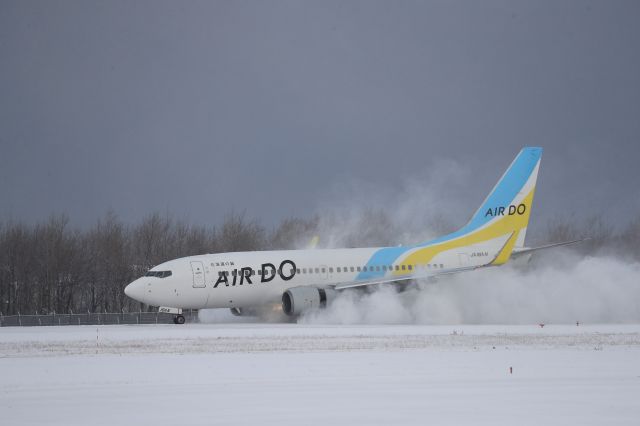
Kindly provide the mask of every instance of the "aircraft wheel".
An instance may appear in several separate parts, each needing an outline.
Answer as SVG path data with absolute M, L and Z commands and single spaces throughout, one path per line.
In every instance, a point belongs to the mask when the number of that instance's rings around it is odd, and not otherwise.
M 180 325 L 185 323 L 185 317 L 182 315 L 178 315 L 174 317 L 174 323 L 176 324 L 180 324 Z

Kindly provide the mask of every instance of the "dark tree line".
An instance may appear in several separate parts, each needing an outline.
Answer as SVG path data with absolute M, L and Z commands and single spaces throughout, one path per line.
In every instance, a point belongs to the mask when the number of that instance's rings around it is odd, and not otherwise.
M 319 234 L 322 248 L 324 241 L 345 247 L 396 245 L 400 242 L 395 240 L 404 230 L 384 211 L 370 209 L 360 213 L 355 221 L 340 217 L 302 219 L 290 218 L 283 221 L 275 229 L 269 230 L 242 214 L 229 214 L 220 226 L 212 227 L 191 225 L 160 214 L 152 214 L 135 225 L 126 225 L 113 213 L 108 213 L 90 229 L 78 230 L 71 227 L 66 215 L 53 215 L 45 222 L 32 225 L 20 223 L 0 223 L 0 311 L 3 315 L 41 313 L 104 312 L 136 311 L 142 307 L 124 295 L 124 287 L 156 264 L 179 257 L 208 253 L 255 250 L 302 248 L 315 236 Z M 548 226 L 545 239 L 550 242 L 568 240 L 588 235 L 593 239 L 574 248 L 585 254 L 593 254 L 607 250 L 614 250 L 636 260 L 640 260 L 640 216 L 623 230 L 617 233 L 598 217 L 579 224 L 572 220 L 554 220 Z M 452 231 L 452 227 L 439 217 L 431 223 L 440 232 Z
M 44 223 L 29 225 L 21 223 L 0 223 L 0 313 L 4 315 L 41 313 L 104 312 L 137 311 L 141 306 L 124 295 L 124 287 L 155 265 L 174 258 L 207 253 L 289 248 L 295 245 L 295 240 L 302 237 L 311 239 L 315 220 L 288 219 L 271 232 L 243 214 L 230 214 L 219 227 L 194 226 L 159 214 L 152 214 L 136 225 L 126 225 L 113 213 L 108 213 L 90 229 L 80 231 L 71 227 L 67 215 L 53 215 Z

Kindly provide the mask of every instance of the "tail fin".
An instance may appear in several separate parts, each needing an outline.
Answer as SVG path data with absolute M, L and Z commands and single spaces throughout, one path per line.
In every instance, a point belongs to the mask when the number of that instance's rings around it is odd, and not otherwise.
M 505 232 L 517 232 L 514 247 L 524 247 L 524 241 L 529 220 L 542 152 L 542 148 L 536 147 L 527 147 L 522 149 L 482 204 L 465 228 L 476 229 L 497 221 Z
M 529 220 L 542 152 L 542 148 L 534 147 L 527 147 L 522 149 L 479 208 L 465 226 L 453 233 L 420 245 L 421 246 L 438 246 L 442 249 L 446 249 L 485 243 L 492 241 L 501 241 L 492 264 L 497 265 L 507 262 L 514 248 L 524 248 L 524 240 Z M 427 251 L 421 251 L 422 255 L 426 255 Z

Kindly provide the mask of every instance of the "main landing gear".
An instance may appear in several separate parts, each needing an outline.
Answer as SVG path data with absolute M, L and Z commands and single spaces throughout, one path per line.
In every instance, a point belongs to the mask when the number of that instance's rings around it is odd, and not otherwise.
M 182 315 L 176 315 L 173 320 L 174 322 L 174 324 L 180 324 L 180 325 L 185 323 L 185 317 Z

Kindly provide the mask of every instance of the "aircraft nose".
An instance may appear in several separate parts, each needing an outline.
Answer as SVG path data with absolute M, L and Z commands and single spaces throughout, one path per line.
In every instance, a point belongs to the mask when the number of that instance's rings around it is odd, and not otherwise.
M 125 287 L 124 291 L 127 296 L 139 302 L 143 302 L 144 290 L 144 286 L 140 279 L 134 281 Z

